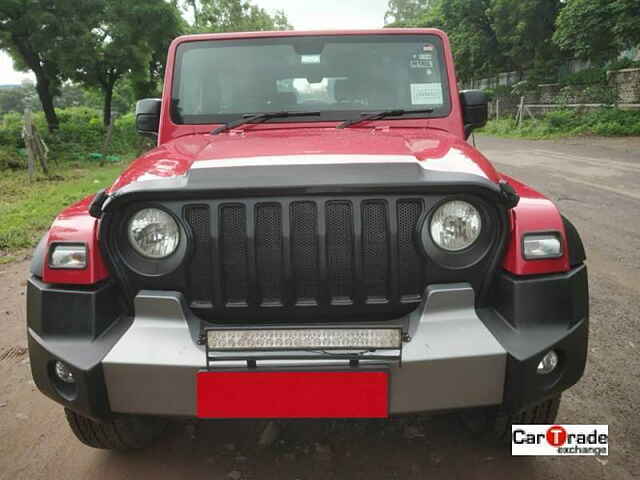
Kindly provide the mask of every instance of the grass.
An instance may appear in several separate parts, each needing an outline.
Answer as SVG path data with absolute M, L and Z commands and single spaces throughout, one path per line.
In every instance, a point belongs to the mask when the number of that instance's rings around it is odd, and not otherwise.
M 586 113 L 581 113 L 573 111 L 561 110 L 548 113 L 543 117 L 537 120 L 526 120 L 518 127 L 513 119 L 491 120 L 481 132 L 495 136 L 512 138 L 547 139 L 587 135 L 610 136 L 640 136 L 640 111 L 628 111 L 611 108 L 604 108 Z
M 7 263 L 13 260 L 16 253 L 23 249 L 33 247 L 55 218 L 65 207 L 111 184 L 124 168 L 125 162 L 102 166 L 85 162 L 67 165 L 55 170 L 56 177 L 50 179 L 40 176 L 30 182 L 25 171 L 1 171 L 0 180 L 0 264 Z

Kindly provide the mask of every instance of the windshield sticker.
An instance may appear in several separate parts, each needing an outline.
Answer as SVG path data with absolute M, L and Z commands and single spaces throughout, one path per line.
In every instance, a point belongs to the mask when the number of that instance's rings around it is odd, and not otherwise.
M 410 63 L 410 68 L 419 68 L 423 69 L 428 68 L 433 68 L 433 62 L 432 55 L 427 53 L 421 54 L 413 54 Z
M 442 83 L 418 83 L 410 85 L 411 95 L 411 101 L 413 105 L 439 105 L 443 104 L 443 100 Z
M 321 63 L 321 57 L 318 53 L 313 55 L 301 55 L 301 63 L 304 64 L 317 64 Z
M 431 44 L 425 44 L 423 47 L 423 51 L 427 52 L 431 52 L 433 51 L 435 47 Z

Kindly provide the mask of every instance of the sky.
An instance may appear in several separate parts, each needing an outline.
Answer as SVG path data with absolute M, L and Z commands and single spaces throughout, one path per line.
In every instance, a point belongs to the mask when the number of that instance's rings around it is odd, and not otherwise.
M 382 27 L 384 23 L 384 15 L 387 9 L 388 0 L 323 0 L 319 1 L 303 0 L 253 0 L 252 3 L 269 11 L 281 9 L 285 11 L 290 23 L 298 30 L 329 29 L 354 29 L 377 28 Z M 24 79 L 34 79 L 32 73 L 16 72 L 13 68 L 13 63 L 10 57 L 4 52 L 0 52 L 0 85 L 9 84 L 18 84 Z

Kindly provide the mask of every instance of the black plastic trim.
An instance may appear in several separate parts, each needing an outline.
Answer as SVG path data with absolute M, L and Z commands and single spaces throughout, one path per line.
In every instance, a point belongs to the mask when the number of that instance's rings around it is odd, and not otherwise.
M 34 250 L 30 266 L 30 273 L 38 278 L 42 278 L 45 259 L 47 255 L 46 248 L 47 250 L 47 242 L 48 236 L 46 233 L 40 240 Z
M 588 315 L 588 285 L 587 268 L 584 264 L 566 273 L 562 273 L 524 277 L 518 277 L 506 272 L 502 272 L 498 275 L 493 287 L 492 304 L 504 319 L 513 327 L 520 330 L 541 325 L 564 325 L 568 327 Z
M 109 417 L 110 412 L 101 363 L 104 358 L 131 325 L 131 318 L 120 315 L 114 286 L 106 282 L 95 287 L 76 287 L 72 290 L 44 283 L 33 276 L 28 282 L 27 293 L 27 312 L 28 340 L 31 370 L 36 386 L 47 396 L 82 415 L 98 420 Z M 61 382 L 55 375 L 55 361 L 62 361 L 69 367 L 76 381 L 75 386 Z
M 482 308 L 477 311 L 480 319 L 507 351 L 507 363 L 503 404 L 501 408 L 506 411 L 517 411 L 563 391 L 575 384 L 582 376 L 585 368 L 588 346 L 589 316 L 589 298 L 587 269 L 584 264 L 564 273 L 526 277 L 516 277 L 505 272 L 499 275 L 492 292 L 493 308 Z M 547 375 L 537 374 L 536 369 L 543 356 L 553 348 L 559 355 L 560 363 L 555 371 Z
M 55 401 L 83 415 L 96 420 L 105 419 L 111 415 L 101 361 L 131 325 L 131 321 L 124 317 L 95 340 L 70 337 L 41 337 L 30 328 L 28 332 L 28 343 L 31 369 L 34 382 L 41 392 Z M 63 361 L 70 369 L 76 381 L 74 389 L 65 388 L 55 376 L 54 365 L 57 360 Z
M 71 335 L 91 339 L 95 339 L 115 321 L 119 314 L 119 298 L 114 284 L 110 282 L 101 283 L 96 286 L 67 288 L 63 286 L 47 284 L 34 276 L 27 281 L 27 326 L 40 335 Z
M 572 268 L 581 264 L 586 260 L 586 255 L 583 243 L 580 236 L 575 227 L 565 216 L 562 216 L 567 242 L 567 252 L 569 256 L 569 262 Z
M 101 189 L 103 190 L 98 191 L 90 204 L 89 209 L 89 213 L 92 217 L 96 218 L 100 218 L 102 212 L 102 208 L 105 202 L 109 198 L 109 194 L 106 191 L 106 189 Z
M 129 184 L 112 194 L 102 211 L 109 212 L 130 201 L 187 200 L 210 198 L 222 198 L 227 199 L 263 196 L 287 196 L 333 194 L 409 194 L 472 193 L 482 197 L 491 203 L 498 203 L 510 208 L 508 199 L 503 195 L 499 185 L 482 176 L 464 173 L 443 172 L 424 169 L 416 162 L 398 163 L 354 163 L 323 165 L 278 165 L 247 167 L 203 168 L 191 169 L 187 175 Z

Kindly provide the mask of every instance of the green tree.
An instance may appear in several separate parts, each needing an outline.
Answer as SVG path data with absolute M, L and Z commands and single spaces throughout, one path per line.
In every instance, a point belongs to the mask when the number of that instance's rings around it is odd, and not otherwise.
M 12 57 L 16 68 L 23 71 L 32 70 L 36 78 L 36 88 L 50 131 L 57 129 L 59 124 L 54 107 L 54 99 L 64 78 L 60 65 L 63 59 L 69 52 L 64 47 L 67 39 L 76 37 L 86 29 L 87 19 L 93 14 L 96 0 L 84 0 L 79 2 L 74 0 L 1 0 L 0 5 L 0 49 L 7 50 Z
M 429 8 L 423 11 L 420 17 L 410 23 L 415 26 L 440 28 L 448 33 L 451 43 L 458 76 L 462 81 L 495 74 L 501 69 L 505 62 L 500 50 L 497 35 L 489 15 L 493 0 L 434 0 L 429 3 Z
M 492 0 L 488 9 L 487 14 L 496 38 L 499 52 L 504 60 L 503 66 L 506 70 L 519 72 L 530 71 L 544 72 L 555 71 L 560 56 L 552 40 L 555 29 L 555 22 L 563 4 L 561 0 Z
M 501 72 L 514 70 L 522 72 L 533 69 L 546 70 L 558 60 L 558 55 L 551 39 L 554 31 L 555 20 L 562 5 L 562 0 L 413 0 L 390 2 L 390 13 L 392 7 L 401 13 L 403 26 L 439 27 L 447 32 L 451 41 L 453 53 L 459 78 L 463 81 L 495 75 Z M 418 15 L 414 19 L 409 16 Z
M 428 11 L 431 6 L 435 3 L 434 0 L 389 0 L 387 12 L 385 14 L 385 25 L 392 27 L 406 27 L 417 26 L 416 24 Z
M 198 32 L 221 32 L 244 31 L 283 30 L 292 29 L 284 12 L 278 11 L 271 13 L 247 1 L 239 0 L 201 0 L 201 5 L 196 24 L 194 26 Z
M 31 81 L 27 80 L 18 86 L 7 86 L 0 88 L 0 115 L 9 112 L 15 112 L 22 113 L 27 106 L 31 107 L 34 110 L 38 110 L 37 103 L 37 92 L 34 85 Z
M 624 49 L 637 46 L 640 42 L 640 2 L 636 0 L 567 0 L 566 5 L 558 17 L 556 23 L 557 28 L 553 39 L 558 46 L 565 51 L 583 59 L 592 59 L 598 63 L 602 63 L 617 56 Z
M 117 82 L 128 74 L 136 75 L 139 80 L 151 75 L 156 71 L 158 62 L 164 63 L 164 50 L 168 42 L 180 32 L 181 20 L 176 6 L 163 0 L 138 0 L 134 2 L 127 0 L 101 0 L 100 8 L 95 11 L 94 21 L 96 26 L 87 31 L 81 36 L 74 39 L 74 44 L 67 46 L 73 53 L 65 64 L 65 68 L 70 77 L 88 87 L 99 88 L 103 94 L 103 121 L 105 126 L 110 123 L 114 88 Z

